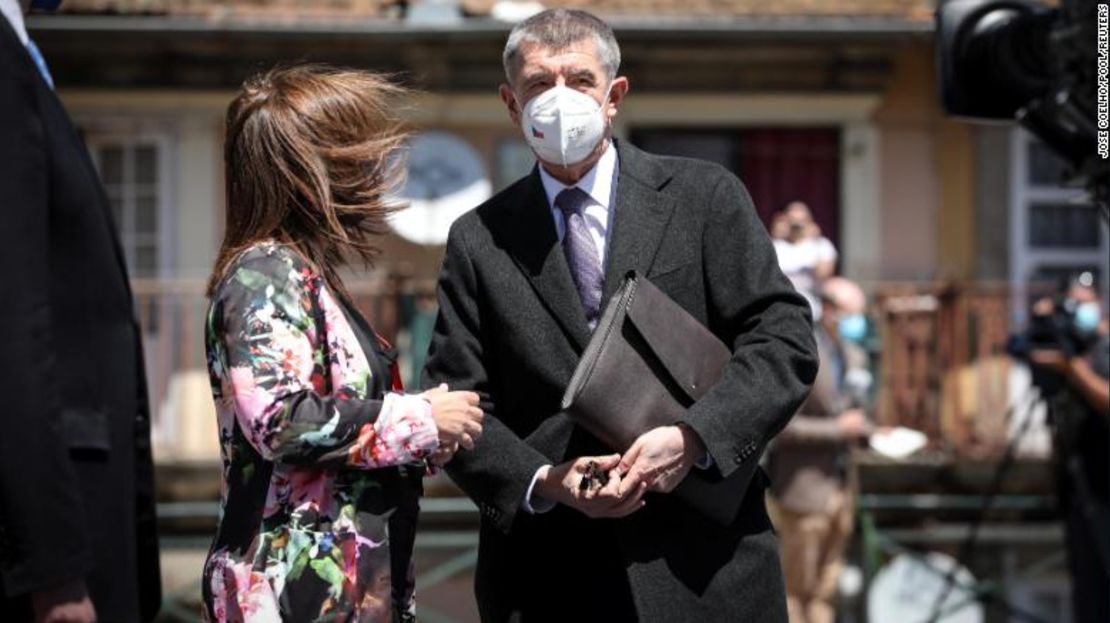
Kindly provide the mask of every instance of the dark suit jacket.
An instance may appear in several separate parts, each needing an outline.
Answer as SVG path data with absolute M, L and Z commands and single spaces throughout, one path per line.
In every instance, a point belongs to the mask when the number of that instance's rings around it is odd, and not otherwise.
M 731 528 L 717 527 L 672 497 L 649 494 L 646 508 L 622 520 L 591 520 L 566 506 L 538 516 L 517 511 L 536 469 L 587 454 L 611 453 L 559 413 L 560 400 L 590 335 L 537 171 L 457 220 L 451 231 L 439 285 L 440 312 L 424 380 L 478 391 L 487 414 L 484 434 L 473 451 L 461 451 L 448 466 L 449 475 L 480 505 L 482 524 L 476 589 L 482 620 L 731 621 L 785 621 L 785 606 L 776 544 L 764 508 L 762 471 L 751 483 L 740 516 Z M 653 156 L 622 143 L 619 147 L 619 175 L 607 263 L 605 297 L 610 297 L 627 270 L 637 269 L 725 341 L 736 352 L 721 382 L 689 410 L 685 421 L 703 438 L 718 470 L 727 476 L 746 462 L 758 461 L 763 448 L 790 418 L 806 394 L 817 369 L 808 306 L 779 271 L 773 247 L 741 182 L 721 167 L 701 161 Z
M 152 618 L 160 602 L 148 412 L 140 339 L 124 264 L 106 199 L 87 151 L 53 91 L 46 85 L 8 22 L 0 17 L 0 268 L 4 276 L 4 294 L 0 309 L 0 555 L 0 619 L 11 620 L 28 592 L 84 577 L 102 621 L 138 621 Z

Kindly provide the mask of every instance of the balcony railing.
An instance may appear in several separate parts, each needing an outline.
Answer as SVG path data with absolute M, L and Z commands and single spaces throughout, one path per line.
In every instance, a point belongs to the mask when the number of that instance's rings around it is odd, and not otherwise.
M 995 453 L 1007 442 L 1007 414 L 1011 398 L 1011 363 L 1004 351 L 1010 327 L 1011 294 L 1006 287 L 978 284 L 885 284 L 875 285 L 871 315 L 878 336 L 873 348 L 876 416 L 880 424 L 909 426 L 927 433 L 934 449 L 977 455 Z M 155 442 L 160 460 L 215 460 L 217 451 L 215 426 L 205 362 L 204 326 L 207 303 L 201 281 L 135 281 L 134 286 L 138 315 L 144 328 L 147 369 L 155 418 Z M 382 335 L 399 346 L 403 362 L 409 362 L 423 343 L 413 349 L 406 328 L 417 300 L 432 293 L 435 284 L 384 279 L 355 285 L 351 290 L 356 303 Z M 411 378 L 411 367 L 405 367 L 405 376 Z
M 1007 416 L 1012 400 L 1010 383 L 1012 362 L 1005 352 L 1007 339 L 1012 330 L 1010 319 L 1012 304 L 1011 292 L 1007 288 L 993 285 L 947 283 L 943 284 L 886 285 L 876 291 L 873 314 L 880 340 L 876 413 L 880 424 L 905 426 L 925 432 L 934 447 L 952 450 L 960 454 L 994 454 L 1007 442 L 1008 426 Z
M 133 280 L 133 289 L 137 314 L 143 330 L 146 367 L 153 418 L 153 433 L 156 459 L 160 461 L 216 461 L 218 454 L 217 435 L 206 365 L 204 338 L 208 302 L 204 292 L 204 282 L 199 280 Z M 419 311 L 422 298 L 434 295 L 434 283 L 387 279 L 354 284 L 350 289 L 356 304 L 382 336 L 399 347 L 403 364 L 411 363 L 411 320 Z M 411 365 L 403 365 L 402 373 L 407 383 L 412 383 Z

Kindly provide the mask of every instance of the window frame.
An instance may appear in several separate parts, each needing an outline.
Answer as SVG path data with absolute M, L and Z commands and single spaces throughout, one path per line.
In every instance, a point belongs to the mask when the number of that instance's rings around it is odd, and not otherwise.
M 172 165 L 174 138 L 168 130 L 127 124 L 90 124 L 81 125 L 85 133 L 84 137 L 90 156 L 103 183 L 101 150 L 110 147 L 121 147 L 132 152 L 140 147 L 151 146 L 155 149 L 157 161 L 155 188 L 157 222 L 153 234 L 140 233 L 135 230 L 134 223 L 114 222 L 130 277 L 135 280 L 161 280 L 171 278 L 175 273 L 176 244 L 174 214 L 174 169 Z M 156 268 L 152 274 L 138 274 L 136 260 L 137 238 L 150 237 L 145 242 L 153 245 L 156 251 Z M 135 195 L 134 190 L 125 193 L 124 202 L 133 203 Z M 124 158 L 124 166 L 127 172 L 129 158 Z M 130 210 L 131 214 L 136 213 L 133 204 Z
M 1011 190 L 1010 213 L 1010 281 L 1013 294 L 1011 304 L 1013 317 L 1019 324 L 1027 321 L 1030 290 L 1030 277 L 1039 268 L 1066 268 L 1078 265 L 1089 264 L 1100 267 L 1099 289 L 1103 296 L 1103 305 L 1107 306 L 1110 275 L 1107 259 L 1110 254 L 1110 234 L 1105 221 L 1096 215 L 1099 225 L 1099 246 L 1084 249 L 1054 248 L 1037 248 L 1030 245 L 1029 238 L 1032 205 L 1039 203 L 1066 204 L 1083 195 L 1084 189 L 1033 185 L 1030 179 L 1030 165 L 1029 148 L 1036 139 L 1032 134 L 1019 126 L 1011 132 L 1010 151 L 1010 170 Z

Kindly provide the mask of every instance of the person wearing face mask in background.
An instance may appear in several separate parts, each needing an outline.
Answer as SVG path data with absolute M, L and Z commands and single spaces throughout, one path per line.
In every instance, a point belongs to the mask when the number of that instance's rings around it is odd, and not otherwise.
M 776 215 L 771 228 L 774 245 L 780 267 L 796 288 L 810 303 L 815 320 L 819 320 L 822 308 L 819 295 L 822 282 L 834 274 L 838 254 L 832 242 L 823 236 L 807 204 L 802 201 L 791 201 Z
M 860 399 L 868 392 L 852 378 L 868 368 L 867 355 L 859 344 L 867 334 L 866 298 L 859 286 L 843 277 L 827 278 L 821 289 L 822 315 L 815 332 L 820 358 L 820 368 L 810 396 L 776 440 L 768 457 L 775 521 L 780 537 L 790 623 L 832 623 L 835 619 L 834 602 L 844 551 L 852 533 L 854 518 L 855 477 L 850 464 L 850 447 L 868 437 L 873 430 Z
M 0 432 L 0 621 L 7 623 L 128 623 L 153 620 L 161 601 L 148 404 L 140 335 L 125 266 L 108 202 L 87 151 L 54 92 L 48 64 L 24 28 L 23 13 L 26 9 L 53 10 L 59 2 L 0 0 L 0 264 L 5 270 L 5 295 L 0 307 Z
M 1031 364 L 1063 380 L 1067 390 L 1047 394 L 1055 435 L 1055 456 L 1058 467 L 1058 490 L 1059 506 L 1064 524 L 1072 587 L 1073 621 L 1110 621 L 1110 379 L 1110 330 L 1092 274 L 1088 272 L 1080 275 L 1072 281 L 1066 292 L 1064 304 L 1075 307 L 1070 315 L 1073 348 L 1063 349 L 1033 349 L 1028 356 Z M 1046 317 L 1053 313 L 1056 303 L 1051 299 L 1041 299 L 1033 305 L 1033 316 Z
M 534 171 L 452 225 L 438 288 L 440 312 L 424 375 L 425 387 L 443 383 L 478 393 L 487 416 L 484 434 L 472 450 L 460 450 L 445 469 L 479 507 L 482 519 L 475 588 L 482 621 L 699 621 L 785 621 L 785 603 L 777 546 L 764 505 L 765 475 L 756 468 L 736 521 L 720 527 L 668 493 L 692 470 L 705 470 L 707 478 L 721 478 L 759 461 L 763 448 L 787 422 L 807 393 L 817 365 L 809 307 L 779 270 L 771 242 L 741 181 L 720 166 L 702 161 L 654 156 L 612 138 L 612 124 L 629 90 L 629 80 L 617 74 L 621 55 L 611 27 L 587 12 L 559 9 L 541 12 L 513 27 L 503 53 L 507 82 L 499 91 L 512 122 L 519 127 L 539 162 Z M 561 399 L 607 299 L 632 268 L 640 272 L 729 345 L 734 354 L 720 382 L 689 410 L 681 424 L 648 430 L 621 456 L 574 425 L 560 410 Z M 608 474 L 608 484 L 580 488 L 589 461 Z M 636 387 L 612 387 L 614 399 Z

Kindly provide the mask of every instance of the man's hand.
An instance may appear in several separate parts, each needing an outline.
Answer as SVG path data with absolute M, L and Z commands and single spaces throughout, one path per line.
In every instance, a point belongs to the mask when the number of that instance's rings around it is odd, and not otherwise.
M 1068 358 L 1063 351 L 1054 349 L 1040 349 L 1029 352 L 1029 361 L 1033 364 L 1040 367 L 1062 375 L 1067 375 L 1070 371 L 1070 363 Z
M 35 623 L 96 623 L 97 617 L 94 607 L 88 595 L 83 581 L 79 580 L 69 584 L 32 593 L 31 597 Z
M 851 409 L 841 413 L 837 418 L 837 426 L 845 437 L 849 439 L 860 439 L 869 436 L 873 432 L 872 427 L 863 411 L 858 409 Z
M 1079 393 L 1091 408 L 1106 417 L 1110 417 L 1110 412 L 1108 396 L 1110 392 L 1110 382 L 1106 379 L 1099 376 L 1092 368 L 1089 361 L 1085 357 L 1079 356 L 1068 357 L 1060 350 L 1035 350 L 1030 353 L 1030 361 L 1033 365 L 1050 370 L 1064 377 L 1071 388 Z
M 669 493 L 684 479 L 691 469 L 706 453 L 705 445 L 692 430 L 684 426 L 665 426 L 653 429 L 641 435 L 623 456 L 618 469 L 623 476 L 619 494 L 624 495 L 646 483 L 653 492 Z
M 600 457 L 583 457 L 559 465 L 542 468 L 537 479 L 535 492 L 546 499 L 572 507 L 592 518 L 617 518 L 626 516 L 642 508 L 644 504 L 642 497 L 647 489 L 647 482 L 626 490 L 622 493 L 620 472 L 617 468 L 620 461 L 620 454 Z M 581 489 L 580 484 L 591 462 L 596 463 L 596 469 L 608 473 L 610 482 L 599 488 Z

